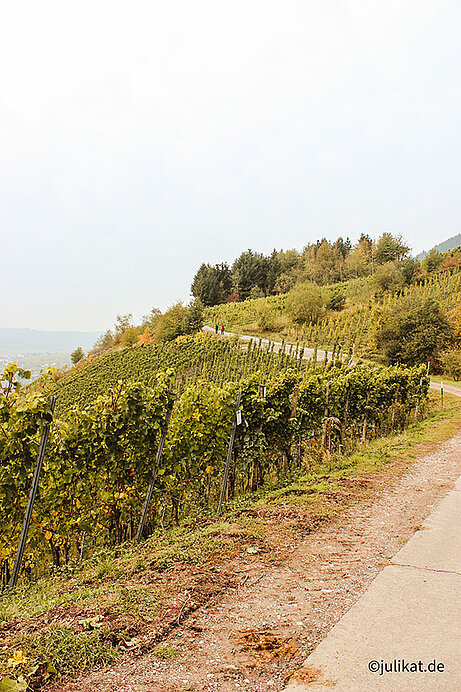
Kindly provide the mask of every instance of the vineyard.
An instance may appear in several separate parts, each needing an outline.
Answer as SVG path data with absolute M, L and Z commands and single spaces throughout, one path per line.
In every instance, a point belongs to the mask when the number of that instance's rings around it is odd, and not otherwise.
M 157 526 L 168 527 L 195 516 L 216 513 L 232 429 L 235 424 L 235 440 L 224 499 L 228 501 L 242 494 L 289 478 L 313 465 L 339 459 L 357 445 L 396 429 L 423 415 L 428 389 L 425 368 L 383 367 L 360 364 L 349 366 L 340 358 L 321 364 L 303 359 L 303 349 L 292 347 L 289 354 L 255 344 L 244 350 L 240 343 L 200 334 L 160 346 L 146 346 L 114 352 L 60 380 L 54 389 L 61 401 L 54 418 L 28 540 L 25 563 L 25 573 L 36 574 L 51 557 L 55 566 L 91 553 L 96 546 L 115 545 L 134 538 L 153 469 L 155 456 L 168 414 L 172 411 L 164 449 L 155 478 L 144 535 L 150 534 Z M 41 428 L 50 418 L 48 392 L 14 390 L 15 370 L 10 367 L 3 375 L 0 506 L 0 518 L 3 529 L 0 544 L 2 584 L 8 582 L 27 499 Z
M 120 380 L 141 382 L 148 386 L 155 384 L 158 371 L 170 369 L 175 373 L 175 389 L 180 391 L 200 377 L 221 386 L 227 382 L 237 381 L 257 370 L 267 375 L 285 370 L 288 367 L 306 367 L 301 351 L 294 346 L 285 353 L 274 353 L 273 348 L 265 349 L 255 342 L 244 351 L 238 339 L 229 340 L 218 339 L 204 333 L 200 333 L 195 336 L 185 336 L 170 342 L 112 351 L 102 357 L 96 358 L 83 367 L 75 370 L 58 381 L 54 393 L 58 396 L 57 415 L 65 414 L 74 405 L 83 406 L 115 386 Z
M 297 340 L 305 346 L 331 349 L 340 343 L 344 348 L 354 348 L 354 353 L 368 355 L 374 352 L 374 336 L 384 311 L 396 309 L 406 298 L 418 297 L 423 299 L 432 298 L 438 301 L 446 313 L 460 305 L 461 285 L 461 272 L 456 270 L 437 273 L 420 283 L 411 284 L 397 294 L 386 293 L 380 298 L 373 298 L 369 279 L 355 279 L 340 285 L 339 290 L 344 293 L 348 300 L 348 307 L 340 312 L 328 311 L 324 317 L 317 322 L 295 329 L 283 329 L 290 338 Z M 287 294 L 256 299 L 248 299 L 243 302 L 217 305 L 207 309 L 207 325 L 223 324 L 230 330 L 240 331 L 244 326 L 247 331 L 256 333 L 261 331 L 258 324 L 262 304 L 267 308 L 276 321 L 286 315 L 286 306 Z M 333 293 L 337 286 L 331 286 L 324 290 L 328 293 Z

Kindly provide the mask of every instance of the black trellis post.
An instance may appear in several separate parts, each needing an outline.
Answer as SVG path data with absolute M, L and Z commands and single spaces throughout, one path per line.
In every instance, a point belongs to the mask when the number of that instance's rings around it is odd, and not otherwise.
M 152 497 L 159 468 L 164 445 L 166 438 L 170 421 L 173 408 L 173 403 L 171 403 L 166 416 L 164 428 L 162 432 L 157 451 L 155 463 L 152 473 L 151 480 L 148 489 L 143 507 L 139 524 L 135 540 L 138 544 L 141 540 L 149 507 Z
M 235 439 L 236 429 L 239 422 L 237 418 L 239 410 L 241 398 L 241 391 L 240 389 L 237 395 L 234 417 L 234 421 L 229 444 L 227 457 L 222 484 L 220 497 L 217 512 L 218 516 L 221 513 L 226 493 L 233 447 Z
M 8 588 L 13 589 L 17 584 L 22 563 L 29 528 L 35 499 L 37 493 L 40 476 L 43 464 L 49 432 L 50 425 L 48 422 L 43 430 L 35 467 L 27 505 L 17 552 L 10 582 Z M 50 405 L 51 415 L 53 415 L 57 398 L 53 395 L 50 400 Z

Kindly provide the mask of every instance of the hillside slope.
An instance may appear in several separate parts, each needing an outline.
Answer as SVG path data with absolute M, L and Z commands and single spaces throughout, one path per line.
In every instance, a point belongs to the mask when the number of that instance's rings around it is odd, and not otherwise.
M 340 285 L 325 286 L 326 295 L 330 295 L 338 291 L 343 292 L 345 299 L 345 308 L 339 311 L 327 309 L 317 322 L 296 326 L 290 321 L 287 312 L 287 294 L 217 305 L 206 309 L 206 321 L 209 326 L 224 325 L 227 330 L 258 335 L 268 334 L 270 338 L 289 338 L 311 347 L 319 346 L 331 350 L 336 344 L 347 348 L 354 347 L 355 354 L 374 355 L 374 334 L 383 311 L 396 309 L 406 298 L 432 298 L 438 301 L 446 313 L 461 305 L 461 270 L 438 272 L 420 283 L 411 284 L 397 293 L 381 293 L 376 296 L 370 279 L 357 279 Z

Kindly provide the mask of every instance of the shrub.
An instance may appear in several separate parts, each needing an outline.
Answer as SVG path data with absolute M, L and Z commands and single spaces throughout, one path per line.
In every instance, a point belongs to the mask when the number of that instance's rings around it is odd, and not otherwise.
M 449 349 L 441 354 L 441 360 L 443 367 L 443 372 L 453 379 L 458 381 L 461 380 L 461 348 L 453 348 Z
M 131 326 L 126 329 L 121 335 L 121 344 L 125 347 L 129 347 L 133 346 L 138 342 L 139 338 L 139 331 L 137 327 Z
M 395 262 L 388 262 L 378 267 L 373 277 L 373 282 L 377 292 L 387 292 L 385 291 L 395 292 L 404 286 L 405 280 L 401 267 Z
M 432 299 L 421 299 L 407 298 L 398 307 L 388 311 L 376 335 L 376 345 L 384 354 L 389 363 L 401 363 L 412 365 L 430 361 L 436 369 L 440 363 L 440 353 L 452 345 L 454 338 L 453 329 L 442 311 L 438 302 Z
M 177 303 L 164 313 L 158 320 L 155 330 L 154 337 L 156 342 L 163 342 L 173 340 L 179 336 L 187 334 L 192 334 L 201 330 L 203 323 L 203 307 L 199 300 L 197 299 L 192 301 L 188 306 L 184 306 L 181 302 Z
M 325 301 L 322 289 L 316 284 L 309 282 L 305 282 L 294 287 L 288 294 L 286 304 L 286 310 L 292 321 L 299 324 L 308 323 L 315 323 L 323 313 Z
M 261 331 L 270 331 L 274 329 L 276 323 L 274 314 L 266 300 L 262 298 L 257 301 L 256 306 L 257 319 L 258 327 Z
M 71 360 L 74 365 L 84 358 L 84 353 L 82 348 L 78 346 L 71 354 Z

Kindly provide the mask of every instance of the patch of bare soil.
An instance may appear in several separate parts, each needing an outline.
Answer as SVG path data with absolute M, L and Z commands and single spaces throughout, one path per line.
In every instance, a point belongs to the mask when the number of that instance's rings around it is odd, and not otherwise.
M 64 692 L 176 692 L 187 690 L 252 691 L 281 690 L 291 676 L 301 680 L 315 680 L 316 671 L 303 666 L 303 661 L 347 610 L 354 604 L 370 583 L 421 524 L 433 507 L 450 488 L 461 471 L 461 433 L 410 465 L 399 462 L 372 476 L 344 480 L 334 501 L 344 507 L 333 520 L 324 523 L 309 533 L 297 522 L 289 545 L 278 545 L 270 552 L 245 550 L 225 566 L 227 587 L 216 589 L 215 596 L 194 607 L 185 598 L 182 612 L 175 616 L 160 637 L 153 631 L 151 641 L 160 641 L 169 648 L 172 658 L 160 658 L 153 648 L 146 653 L 134 652 L 117 665 L 81 676 L 64 686 L 52 688 Z M 360 499 L 351 503 L 352 496 Z

